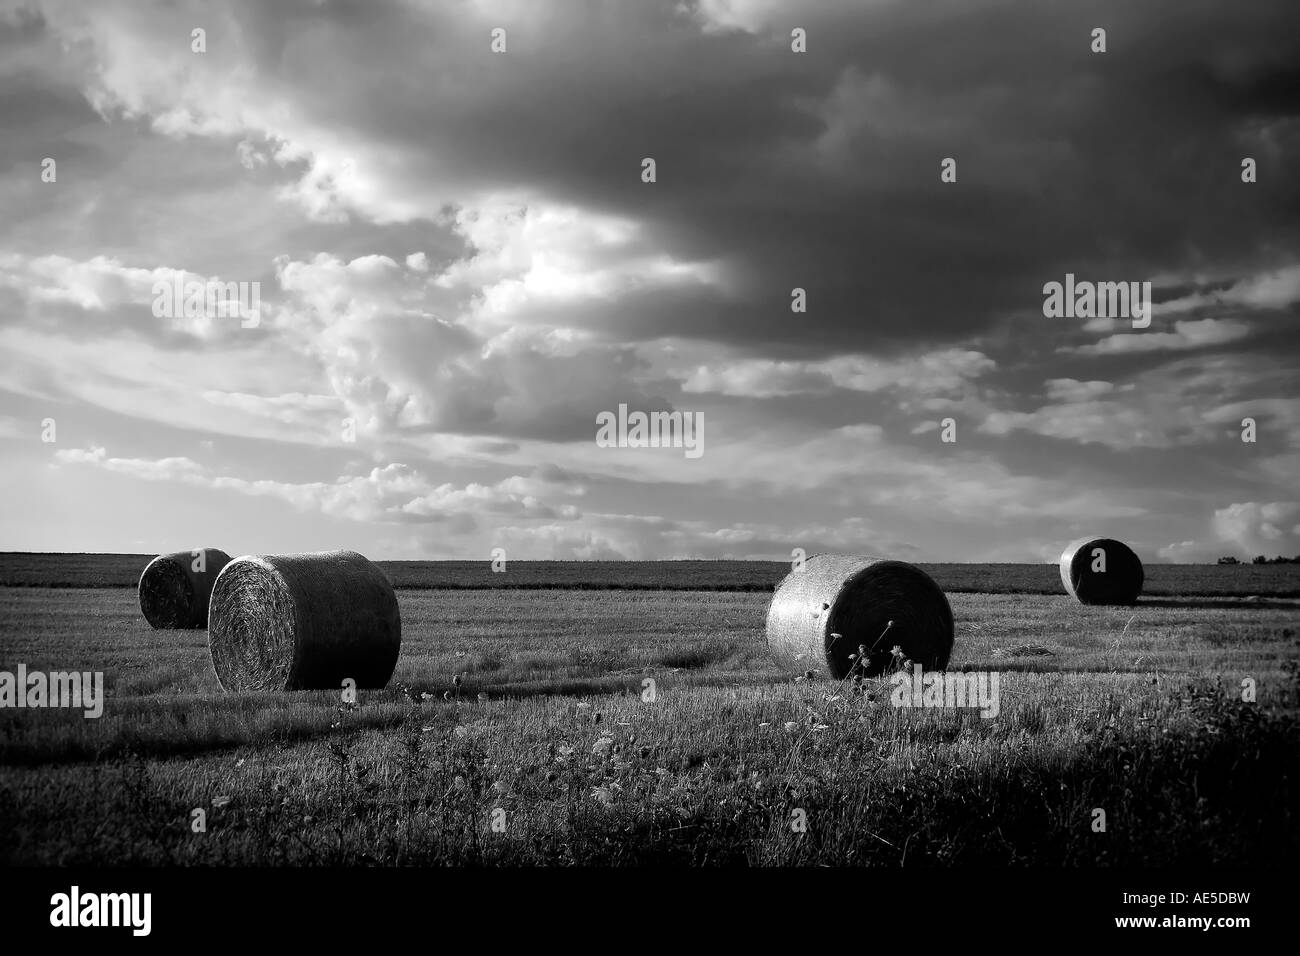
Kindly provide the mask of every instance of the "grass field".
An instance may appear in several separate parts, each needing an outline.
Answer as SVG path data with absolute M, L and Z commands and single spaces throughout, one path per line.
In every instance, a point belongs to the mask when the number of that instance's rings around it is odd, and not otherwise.
M 770 664 L 762 637 L 768 593 L 740 590 L 697 591 L 556 588 L 402 589 L 403 651 L 393 683 L 348 707 L 332 692 L 225 696 L 212 673 L 204 631 L 154 632 L 141 619 L 133 590 L 119 587 L 0 587 L 0 669 L 103 670 L 109 693 L 102 719 L 56 710 L 0 709 L 0 855 L 8 864 L 532 864 L 1288 865 L 1300 848 L 1295 813 L 1300 764 L 1300 612 L 1295 567 L 1171 569 L 1167 582 L 1253 570 L 1249 601 L 1210 587 L 1145 600 L 1135 608 L 1087 608 L 1059 594 L 953 593 L 958 638 L 950 668 L 999 672 L 1002 710 L 991 720 L 972 711 L 893 708 L 887 682 L 844 685 L 794 680 Z M 57 584 L 104 571 L 73 555 L 69 567 L 42 571 Z M 402 565 L 413 579 L 451 580 L 456 572 Z M 985 566 L 963 572 L 973 581 L 1019 566 Z M 1241 700 L 1246 677 L 1257 685 L 1258 702 Z M 196 807 L 206 813 L 206 833 L 191 828 Z M 1106 831 L 1094 831 L 1097 809 L 1105 810 Z M 567 580 L 599 580 L 590 568 Z

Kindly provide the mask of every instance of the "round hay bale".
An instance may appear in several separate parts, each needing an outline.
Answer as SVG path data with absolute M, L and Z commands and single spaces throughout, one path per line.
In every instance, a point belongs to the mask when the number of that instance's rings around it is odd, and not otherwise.
M 1144 581 L 1144 570 L 1140 560 L 1133 550 L 1123 543 L 1113 539 L 1097 537 L 1083 537 L 1066 546 L 1060 559 L 1060 576 L 1066 592 L 1084 604 L 1103 605 L 1132 605 L 1141 594 Z
M 400 650 L 401 624 L 397 597 L 383 570 L 363 556 L 351 550 L 302 554 L 242 556 L 231 561 L 219 575 L 212 595 L 209 640 L 214 672 L 226 692 L 269 690 L 338 689 L 348 677 L 360 688 L 383 688 L 395 669 Z
M 861 644 L 868 649 L 862 671 L 869 676 L 881 673 L 889 665 L 892 647 L 899 646 L 907 657 L 929 671 L 946 667 L 954 641 L 954 619 L 945 593 L 928 574 L 909 563 L 856 556 L 825 554 L 808 558 L 801 569 L 790 572 L 776 588 L 769 606 L 766 627 L 769 650 L 780 665 L 789 671 L 812 672 L 835 679 L 844 679 L 856 661 L 852 659 Z
M 220 549 L 207 548 L 161 555 L 149 562 L 139 579 L 138 593 L 141 610 L 148 623 L 155 629 L 190 629 L 207 627 L 210 597 L 217 576 L 230 560 L 230 556 Z

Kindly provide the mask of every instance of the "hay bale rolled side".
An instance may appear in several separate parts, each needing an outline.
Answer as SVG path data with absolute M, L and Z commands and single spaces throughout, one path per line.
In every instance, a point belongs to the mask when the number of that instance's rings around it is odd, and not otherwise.
M 906 656 L 929 671 L 947 666 L 954 641 L 954 622 L 947 596 L 928 574 L 906 562 L 847 555 L 822 554 L 807 559 L 802 568 L 792 571 L 777 587 L 769 605 L 766 628 L 769 650 L 786 671 L 811 672 L 836 679 L 844 678 L 856 662 L 851 658 L 863 644 L 868 650 L 862 670 L 868 675 L 880 674 L 890 663 L 892 647 L 899 645 Z
M 217 576 L 232 558 L 226 553 L 214 547 L 161 555 L 151 560 L 142 573 L 138 583 L 138 594 L 141 610 L 148 623 L 155 629 L 191 629 L 207 627 L 210 599 Z
M 354 679 L 358 688 L 383 688 L 392 676 L 400 653 L 401 621 L 396 594 L 380 567 L 352 550 L 301 554 L 242 556 L 231 561 L 219 575 L 212 596 L 209 630 L 210 653 L 218 681 L 227 692 L 340 688 L 345 678 Z
M 1063 552 L 1060 561 L 1060 576 L 1066 592 L 1084 604 L 1103 605 L 1132 605 L 1141 594 L 1144 582 L 1144 568 L 1136 553 L 1124 543 L 1113 539 L 1098 537 L 1084 537 L 1070 543 Z

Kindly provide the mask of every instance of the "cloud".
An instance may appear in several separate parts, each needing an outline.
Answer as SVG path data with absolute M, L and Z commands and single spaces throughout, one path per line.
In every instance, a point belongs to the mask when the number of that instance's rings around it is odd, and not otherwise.
M 605 561 L 614 560 L 634 560 L 647 556 L 635 539 L 627 536 L 613 535 L 590 529 L 553 524 L 527 527 L 510 525 L 496 529 L 491 537 L 494 546 L 504 547 L 508 556 L 517 555 L 524 559 L 535 556 L 543 556 L 555 560 Z
M 1106 355 L 1161 351 L 1178 351 L 1224 345 L 1242 339 L 1250 333 L 1250 324 L 1238 320 L 1206 318 L 1198 320 L 1180 320 L 1174 323 L 1174 330 L 1170 332 L 1138 331 L 1112 335 L 1094 344 L 1076 347 L 1063 347 L 1060 351 L 1086 355 Z
M 803 547 L 808 554 L 831 550 L 854 552 L 881 551 L 901 557 L 915 557 L 916 548 L 893 538 L 857 515 L 832 524 L 811 523 L 794 528 L 763 522 L 738 522 L 719 526 L 713 522 L 673 520 L 661 516 L 588 513 L 580 526 L 553 524 L 501 527 L 492 532 L 492 542 L 507 547 L 507 554 L 549 554 L 565 560 L 645 560 L 660 557 L 670 559 L 790 560 L 793 547 Z
M 489 322 L 501 330 L 521 321 L 535 323 L 548 318 L 551 326 L 582 304 L 605 306 L 628 296 L 721 286 L 723 280 L 718 264 L 675 260 L 646 236 L 643 225 L 632 219 L 537 199 L 527 200 L 497 194 L 458 207 L 453 226 L 474 251 L 450 265 L 435 279 L 440 288 L 473 290 L 478 300 L 472 312 L 475 322 Z
M 545 504 L 537 497 L 512 491 L 505 483 L 492 486 L 473 483 L 458 489 L 450 484 L 443 484 L 401 506 L 403 514 L 421 517 L 451 518 L 467 512 L 479 512 L 545 519 L 565 518 L 572 520 L 581 515 L 575 505 L 564 505 L 557 508 Z
M 939 394 L 952 391 L 995 368 L 997 363 L 981 352 L 961 349 L 947 349 L 893 360 L 885 360 L 863 355 L 850 355 L 815 361 L 778 361 L 758 359 L 721 361 L 714 366 L 698 366 L 683 380 L 682 389 L 688 393 L 712 393 L 743 397 L 762 398 L 827 392 L 837 388 L 851 391 L 874 392 L 890 388 L 901 388 L 926 394 Z
M 273 396 L 262 396 L 245 393 L 210 390 L 202 392 L 202 398 L 214 406 L 236 409 L 258 417 L 269 419 L 288 425 L 299 425 L 318 431 L 327 418 L 333 425 L 338 423 L 342 407 L 340 401 L 334 396 L 305 394 L 296 392 Z
M 1237 307 L 1272 310 L 1281 309 L 1300 302 L 1300 265 L 1291 265 L 1239 279 L 1223 290 L 1199 291 L 1162 303 L 1156 307 L 1156 314 L 1183 312 L 1207 308 Z
M 405 431 L 435 431 L 572 440 L 591 437 L 596 413 L 624 402 L 649 410 L 666 408 L 665 402 L 645 394 L 635 380 L 644 365 L 633 347 L 587 342 L 554 329 L 530 329 L 508 326 L 498 332 L 484 330 L 474 317 L 445 318 L 430 309 L 429 290 L 436 285 L 419 274 L 405 272 L 388 257 L 363 257 L 346 262 L 323 253 L 306 262 L 283 259 L 276 264 L 286 297 L 275 325 L 318 361 L 330 386 L 364 434 L 377 438 Z
M 1241 502 L 1214 511 L 1212 528 L 1220 540 L 1236 547 L 1239 554 L 1250 557 L 1262 554 L 1268 557 L 1282 556 L 1293 557 L 1300 553 L 1300 502 L 1273 502 L 1267 503 Z
M 1048 397 L 1056 401 L 1071 403 L 1091 401 L 1116 391 L 1116 387 L 1110 382 L 1098 380 L 1084 381 L 1066 378 L 1048 380 L 1045 384 Z M 1134 386 L 1128 385 L 1129 390 Z
M 1205 563 L 1218 557 L 1212 554 L 1213 549 L 1193 540 L 1187 540 L 1181 542 L 1173 543 L 1157 549 L 1157 555 L 1160 559 L 1173 563 Z
M 210 489 L 234 491 L 244 495 L 279 498 L 301 511 L 366 522 L 438 521 L 451 523 L 463 533 L 475 527 L 475 516 L 496 514 L 539 519 L 575 519 L 581 514 L 573 504 L 547 505 L 537 495 L 579 493 L 584 490 L 568 475 L 555 468 L 538 468 L 530 475 L 514 475 L 493 484 L 470 483 L 460 488 L 446 482 L 435 486 L 419 472 L 401 463 L 390 463 L 362 475 L 340 477 L 332 482 L 292 482 L 213 475 L 190 458 L 176 457 L 153 460 L 109 457 L 104 447 L 62 450 L 54 454 L 59 463 L 95 466 L 148 481 L 175 481 Z
M 706 33 L 723 33 L 738 31 L 754 34 L 765 28 L 782 7 L 781 0 L 697 0 L 693 4 L 689 2 L 680 3 L 679 8 L 688 12 Z
M 1149 369 L 1143 369 L 1116 383 L 1059 378 L 1044 383 L 1048 402 L 1028 411 L 991 407 L 977 428 L 980 433 L 1003 436 L 1022 430 L 1065 441 L 1103 445 L 1116 450 L 1177 448 L 1222 441 L 1228 436 L 1238 437 L 1241 417 L 1257 416 L 1268 434 L 1291 438 L 1300 434 L 1300 401 L 1278 397 L 1277 392 L 1295 387 L 1288 362 L 1254 356 L 1221 356 L 1212 358 L 1180 359 Z
M 1203 416 L 1206 421 L 1224 425 L 1226 433 L 1238 438 L 1243 428 L 1242 421 L 1246 418 L 1256 419 L 1257 441 L 1263 440 L 1271 447 L 1281 443 L 1293 447 L 1300 445 L 1300 398 L 1282 398 L 1263 394 L 1256 398 L 1246 398 L 1208 409 Z
M 69 449 L 56 451 L 54 455 L 56 460 L 63 463 L 95 465 L 109 471 L 149 481 L 194 481 L 200 478 L 202 470 L 197 463 L 187 457 L 169 457 L 156 460 L 108 457 L 105 447 L 92 446 L 88 449 Z
M 1007 435 L 1018 430 L 1030 431 L 1047 437 L 1086 444 L 1101 444 L 1117 449 L 1127 449 L 1143 447 L 1168 447 L 1175 443 L 1170 434 L 1171 422 L 1153 422 L 1145 410 L 1115 401 L 1097 401 L 1093 400 L 1043 406 L 1033 412 L 993 411 L 979 424 L 978 431 L 989 435 Z
M 918 522 L 931 521 L 943 514 L 947 520 L 981 526 L 1009 519 L 1044 519 L 1121 518 L 1145 515 L 1145 507 L 1067 478 L 1050 478 L 1020 471 L 983 454 L 948 445 L 928 451 L 893 443 L 879 425 L 855 425 L 826 430 L 768 433 L 760 444 L 712 446 L 704 455 L 713 473 L 728 476 L 720 485 L 741 499 L 804 502 L 814 498 L 821 507 L 843 514 L 879 513 Z
M 169 267 L 142 268 L 125 265 L 117 259 L 100 255 L 82 261 L 61 255 L 29 256 L 17 253 L 0 253 L 0 288 L 9 288 L 34 309 L 28 314 L 62 330 L 82 332 L 87 328 L 86 312 L 100 313 L 115 320 L 111 325 L 105 322 L 90 326 L 93 333 L 103 335 L 117 334 L 124 328 L 163 344 L 214 339 L 241 324 L 237 313 L 220 314 L 227 281 Z M 187 310 L 183 300 L 155 315 L 156 290 L 165 288 L 169 303 L 176 284 L 199 283 L 205 287 L 205 307 L 201 310 Z M 218 311 L 212 314 L 206 310 L 206 289 L 210 286 L 217 291 Z M 59 307 L 72 307 L 77 311 L 59 320 Z M 11 313 L 6 321 L 13 322 L 17 316 Z

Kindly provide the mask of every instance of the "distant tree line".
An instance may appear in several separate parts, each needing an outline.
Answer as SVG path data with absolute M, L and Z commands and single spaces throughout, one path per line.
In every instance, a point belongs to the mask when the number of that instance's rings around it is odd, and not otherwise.
M 1256 565 L 1269 564 L 1282 564 L 1295 563 L 1300 564 L 1300 555 L 1290 558 L 1279 556 L 1269 559 L 1262 555 L 1258 555 L 1252 559 L 1251 563 Z M 1242 563 L 1236 557 L 1230 556 L 1223 556 L 1218 559 L 1217 563 L 1220 565 L 1236 565 Z

